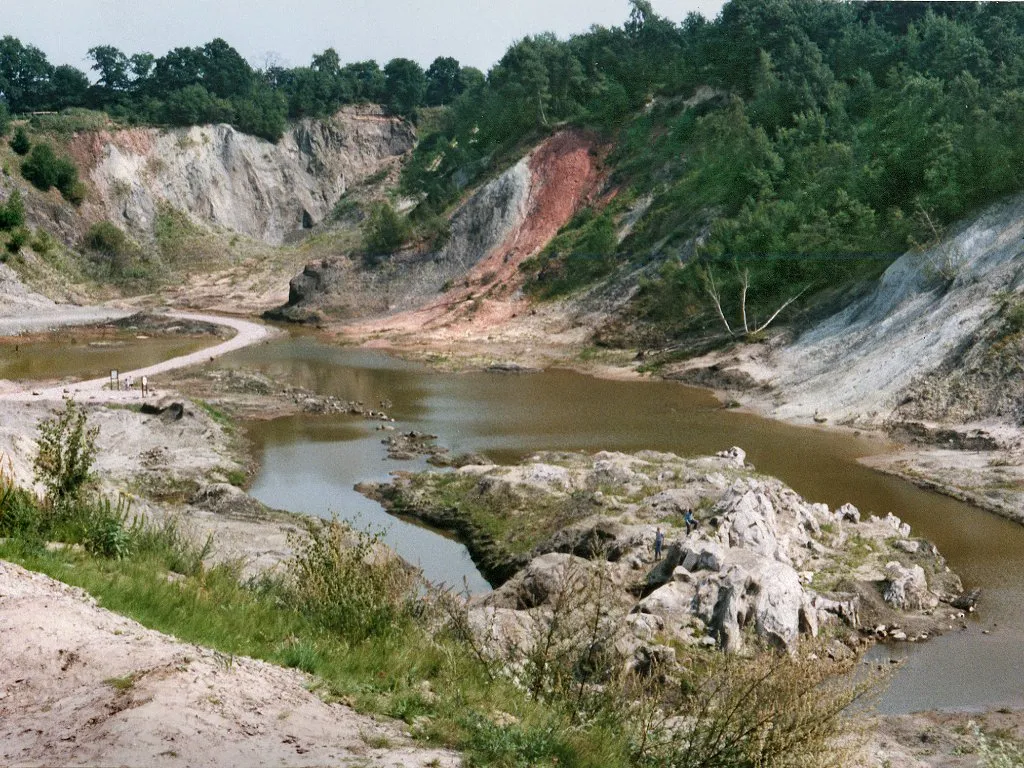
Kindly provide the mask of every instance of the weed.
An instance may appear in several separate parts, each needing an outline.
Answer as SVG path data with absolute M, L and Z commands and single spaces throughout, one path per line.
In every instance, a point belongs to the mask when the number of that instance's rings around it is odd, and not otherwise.
M 107 678 L 103 682 L 117 691 L 123 693 L 132 689 L 136 684 L 138 677 L 138 673 L 133 672 L 120 677 Z

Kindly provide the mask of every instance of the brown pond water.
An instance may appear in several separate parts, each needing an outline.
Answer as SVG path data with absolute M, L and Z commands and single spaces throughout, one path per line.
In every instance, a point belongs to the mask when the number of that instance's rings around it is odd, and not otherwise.
M 708 454 L 738 444 L 758 470 L 780 477 L 807 498 L 834 506 L 850 501 L 867 514 L 896 514 L 912 525 L 915 534 L 934 541 L 967 585 L 985 588 L 982 605 L 966 631 L 954 631 L 922 644 L 875 650 L 874 657 L 899 656 L 905 661 L 879 705 L 883 712 L 1024 705 L 1021 671 L 1024 661 L 1024 528 L 986 512 L 863 467 L 856 458 L 892 448 L 886 442 L 820 429 L 801 428 L 725 409 L 709 393 L 668 382 L 627 382 L 603 380 L 561 370 L 529 375 L 481 373 L 444 374 L 366 350 L 338 348 L 299 336 L 232 354 L 220 364 L 260 370 L 314 390 L 372 405 L 387 398 L 398 428 L 431 432 L 454 451 L 480 451 L 499 462 L 512 462 L 539 450 L 664 450 L 686 455 Z M 465 577 L 473 591 L 487 588 L 461 545 L 390 516 L 351 489 L 357 481 L 385 478 L 390 471 L 422 468 L 423 463 L 387 461 L 375 423 L 346 418 L 299 417 L 254 424 L 249 429 L 263 461 L 252 492 L 269 505 L 322 515 L 353 516 L 372 526 L 388 528 L 387 539 L 435 580 L 459 585 Z
M 721 408 L 709 393 L 668 382 L 628 382 L 601 380 L 562 370 L 524 376 L 483 373 L 443 374 L 372 351 L 338 348 L 301 335 L 232 353 L 216 364 L 263 371 L 316 391 L 376 406 L 381 399 L 389 400 L 397 428 L 431 432 L 453 451 L 479 451 L 500 462 L 512 462 L 539 450 L 663 450 L 685 455 L 707 454 L 738 444 L 758 470 L 781 478 L 807 498 L 834 506 L 850 501 L 867 514 L 895 513 L 913 526 L 914 534 L 935 542 L 967 585 L 985 589 L 981 606 L 965 631 L 954 631 L 923 644 L 876 649 L 875 657 L 899 656 L 905 659 L 879 707 L 891 712 L 940 708 L 957 710 L 1024 705 L 1024 527 L 861 466 L 856 458 L 888 450 L 886 442 L 820 429 L 800 428 Z M 262 465 L 251 492 L 270 506 L 323 516 L 337 515 L 386 532 L 385 538 L 406 558 L 421 565 L 429 579 L 480 591 L 488 588 L 462 545 L 435 532 L 394 518 L 353 490 L 355 482 L 386 478 L 391 471 L 423 469 L 422 461 L 403 462 L 388 460 L 375 422 L 348 417 L 295 417 L 252 424 L 249 429 Z M 28 380 L 101 377 L 112 368 L 131 369 L 194 350 L 209 342 L 199 339 L 120 339 L 118 346 L 98 346 L 64 340 L 20 346 L 0 344 L 0 378 Z
M 188 354 L 217 342 L 214 337 L 162 337 L 138 338 L 132 334 L 111 332 L 101 336 L 63 332 L 43 341 L 20 342 L 16 339 L 5 339 L 0 345 L 0 380 L 21 381 L 65 380 L 80 381 L 109 375 L 111 370 L 128 371 L 148 366 L 176 356 Z

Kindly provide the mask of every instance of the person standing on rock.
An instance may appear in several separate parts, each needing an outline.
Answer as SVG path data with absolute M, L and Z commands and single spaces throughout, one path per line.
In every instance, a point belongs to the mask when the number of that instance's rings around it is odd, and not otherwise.
M 141 378 L 141 396 L 144 398 L 148 395 L 148 377 L 144 375 Z
M 684 515 L 684 520 L 686 527 L 688 536 L 691 532 L 691 531 L 696 529 L 698 525 L 693 515 L 693 511 L 690 509 L 686 509 Z
M 661 559 L 664 540 L 664 534 L 659 526 L 656 530 L 654 541 L 654 553 L 656 561 Z

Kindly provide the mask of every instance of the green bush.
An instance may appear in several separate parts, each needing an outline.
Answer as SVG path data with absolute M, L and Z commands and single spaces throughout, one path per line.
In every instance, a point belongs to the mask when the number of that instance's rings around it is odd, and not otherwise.
M 5 101 L 0 101 L 0 137 L 6 136 L 10 128 L 10 114 L 9 109 Z
M 46 257 L 57 247 L 57 240 L 46 230 L 38 228 L 35 232 L 30 244 L 32 249 L 41 256 Z
M 55 186 L 68 201 L 76 204 L 83 199 L 83 189 L 79 183 L 77 168 L 70 159 L 57 156 L 50 144 L 43 143 L 35 145 L 22 165 L 21 171 L 23 176 L 41 191 L 46 191 Z
M 0 231 L 8 231 L 24 224 L 24 206 L 20 191 L 14 188 L 4 203 L 0 204 Z
M 111 121 L 109 117 L 105 112 L 81 108 L 69 108 L 61 111 L 57 114 L 51 114 L 33 115 L 30 122 L 35 131 L 68 135 L 80 132 L 88 132 L 101 130 L 110 127 Z
M 131 242 L 124 231 L 109 221 L 101 221 L 91 226 L 83 240 L 83 246 L 89 250 L 112 257 L 122 257 L 128 255 L 133 249 Z
M 386 201 L 375 206 L 365 224 L 363 232 L 364 238 L 364 248 L 371 260 L 376 260 L 382 256 L 392 254 L 405 243 L 411 233 L 411 229 L 407 220 L 393 209 Z
M 27 155 L 32 146 L 24 127 L 19 125 L 10 141 L 10 145 L 13 151 L 22 156 Z
M 52 507 L 62 507 L 79 502 L 93 480 L 92 466 L 96 456 L 96 440 L 99 428 L 88 426 L 86 409 L 71 399 L 66 399 L 64 410 L 38 422 L 38 453 L 34 463 L 35 479 L 45 489 L 47 502 Z
M 96 500 L 93 504 L 85 506 L 83 541 L 86 550 L 92 554 L 113 559 L 124 559 L 132 554 L 134 535 L 142 524 L 137 521 L 129 523 L 130 504 L 121 496 L 116 506 L 112 506 L 109 499 Z
M 371 635 L 382 636 L 401 631 L 409 618 L 415 578 L 403 563 L 381 545 L 378 536 L 372 536 L 337 521 L 326 522 L 311 520 L 305 522 L 305 536 L 292 536 L 291 543 L 295 554 L 288 568 L 287 590 L 294 604 L 329 628 L 354 641 L 359 641 Z
M 12 231 L 6 244 L 6 250 L 12 254 L 18 254 L 29 238 L 29 232 L 23 227 L 18 227 Z

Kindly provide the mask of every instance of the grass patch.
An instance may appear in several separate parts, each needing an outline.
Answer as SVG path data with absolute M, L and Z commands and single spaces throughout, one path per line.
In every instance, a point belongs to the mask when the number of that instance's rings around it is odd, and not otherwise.
M 113 688 L 119 692 L 126 692 L 132 689 L 136 683 L 137 677 L 137 673 L 130 673 L 120 677 L 113 677 L 102 681 L 107 685 Z

